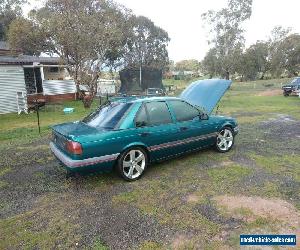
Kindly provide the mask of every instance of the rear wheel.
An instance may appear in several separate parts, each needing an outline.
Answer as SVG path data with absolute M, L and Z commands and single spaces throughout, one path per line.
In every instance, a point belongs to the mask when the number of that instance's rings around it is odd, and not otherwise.
M 117 170 L 121 177 L 128 181 L 134 181 L 140 178 L 143 174 L 147 167 L 148 163 L 148 159 L 147 154 L 144 149 L 143 149 L 139 147 L 134 147 L 129 149 L 122 153 L 121 157 L 119 158 L 117 166 Z
M 228 127 L 224 127 L 218 134 L 216 142 L 215 147 L 218 152 L 224 153 L 229 151 L 232 147 L 234 143 L 234 138 L 233 131 L 232 129 Z

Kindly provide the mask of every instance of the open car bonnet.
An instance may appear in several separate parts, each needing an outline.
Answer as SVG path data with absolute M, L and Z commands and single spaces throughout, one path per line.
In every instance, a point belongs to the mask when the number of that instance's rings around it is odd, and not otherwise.
M 232 82 L 231 80 L 215 79 L 210 79 L 206 80 L 202 80 L 196 81 L 192 83 L 181 93 L 180 98 L 188 102 L 193 105 L 195 105 L 204 109 L 204 111 L 210 114 L 219 101 L 226 91 L 230 86 Z

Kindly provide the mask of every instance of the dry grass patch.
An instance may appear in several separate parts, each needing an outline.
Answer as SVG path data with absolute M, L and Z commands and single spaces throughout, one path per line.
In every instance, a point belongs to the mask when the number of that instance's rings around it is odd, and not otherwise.
M 273 90 L 269 90 L 263 91 L 257 94 L 257 96 L 275 96 L 282 95 L 282 90 L 280 89 L 275 89 Z
M 278 199 L 267 199 L 259 197 L 237 196 L 230 196 L 225 195 L 221 196 L 214 197 L 214 199 L 217 203 L 226 207 L 230 211 L 241 208 L 247 209 L 251 210 L 253 214 L 258 216 L 265 217 L 271 217 L 275 219 L 278 219 L 293 223 L 297 222 L 300 223 L 300 214 L 294 206 L 286 201 Z
M 237 196 L 233 196 L 224 195 L 220 196 L 214 197 L 214 201 L 220 206 L 225 208 L 233 216 L 241 218 L 251 227 L 255 226 L 257 224 L 257 229 L 260 230 L 262 225 L 259 224 L 265 224 L 271 222 L 273 223 L 272 230 L 275 230 L 274 233 L 285 234 L 296 234 L 298 239 L 300 236 L 300 213 L 293 205 L 286 201 L 279 199 L 268 199 L 259 197 Z M 257 223 L 262 222 L 264 223 Z

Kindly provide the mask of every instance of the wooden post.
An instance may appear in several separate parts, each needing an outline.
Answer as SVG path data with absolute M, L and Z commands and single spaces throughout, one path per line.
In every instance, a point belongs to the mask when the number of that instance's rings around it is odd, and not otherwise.
M 39 106 L 37 102 L 36 103 L 36 107 L 35 105 L 36 109 L 37 117 L 38 126 L 39 134 L 41 133 L 40 128 L 40 123 L 39 110 Z

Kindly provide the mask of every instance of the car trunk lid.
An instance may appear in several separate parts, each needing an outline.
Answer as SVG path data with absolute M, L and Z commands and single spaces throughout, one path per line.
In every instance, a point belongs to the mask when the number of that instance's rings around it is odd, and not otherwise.
M 181 98 L 194 105 L 198 106 L 202 108 L 209 114 L 213 111 L 214 108 L 230 86 L 232 82 L 231 80 L 215 79 L 208 79 L 206 80 L 202 80 L 196 81 L 192 83 L 181 93 L 180 98 Z
M 56 144 L 60 149 L 68 153 L 67 146 L 68 141 L 77 141 L 77 138 L 87 135 L 90 135 L 99 131 L 95 128 L 89 126 L 82 122 L 72 122 L 70 123 L 59 124 L 52 127 L 52 142 Z
M 78 122 L 73 122 L 60 124 L 53 126 L 52 129 L 57 133 L 67 138 L 72 140 L 73 139 L 76 137 L 93 134 L 94 133 L 98 132 L 97 128 L 92 127 L 80 121 L 79 122 L 77 121 Z

